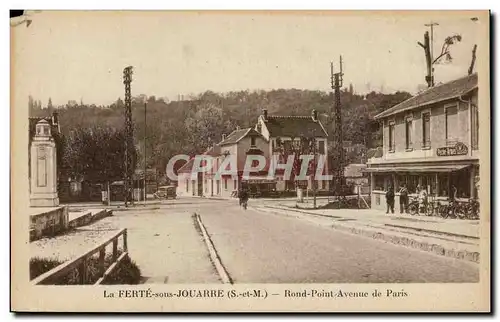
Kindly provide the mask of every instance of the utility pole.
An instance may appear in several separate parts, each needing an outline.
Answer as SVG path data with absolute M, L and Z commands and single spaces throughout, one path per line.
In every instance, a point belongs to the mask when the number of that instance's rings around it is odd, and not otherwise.
M 334 164 L 332 165 L 334 180 L 334 190 L 336 196 L 341 196 L 343 194 L 344 178 L 344 157 L 343 144 L 342 121 L 341 109 L 340 90 L 343 84 L 342 57 L 340 55 L 340 71 L 334 74 L 333 62 L 331 62 L 331 87 L 334 92 L 333 128 L 333 146 Z
M 132 70 L 133 66 L 129 66 L 124 69 L 123 74 L 123 82 L 125 86 L 125 150 L 125 207 L 128 207 L 128 202 L 131 179 L 132 165 L 132 161 L 131 150 L 133 147 L 133 134 L 131 106 L 131 88 L 132 76 L 133 72 Z M 133 206 L 133 195 L 131 202 Z
M 144 103 L 144 206 L 146 206 L 146 199 L 147 195 L 146 190 L 146 169 L 147 171 L 146 162 L 146 141 L 147 135 L 146 137 L 147 125 L 147 103 Z

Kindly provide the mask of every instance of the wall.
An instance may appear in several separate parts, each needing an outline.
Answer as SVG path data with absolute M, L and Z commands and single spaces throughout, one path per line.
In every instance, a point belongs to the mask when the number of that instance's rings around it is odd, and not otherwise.
M 191 172 L 187 172 L 189 173 L 179 173 L 178 178 L 178 185 L 176 191 L 177 196 L 192 196 L 192 185 Z M 186 192 L 186 189 L 186 180 L 188 180 L 188 188 Z M 196 187 L 197 182 L 196 178 L 195 180 L 196 181 L 195 185 Z
M 469 107 L 468 103 L 461 102 L 457 100 L 451 100 L 408 112 L 404 112 L 388 118 L 384 120 L 383 131 L 383 148 L 384 152 L 382 157 L 377 159 L 384 160 L 413 159 L 420 158 L 436 158 L 439 160 L 445 160 L 441 157 L 438 157 L 436 153 L 437 148 L 443 147 L 447 147 L 446 134 L 446 119 L 445 108 L 449 106 L 457 106 L 457 123 L 449 125 L 449 135 L 468 146 L 469 150 L 469 155 L 472 155 L 471 150 L 471 141 L 470 118 Z M 427 111 L 431 113 L 430 124 L 430 134 L 431 146 L 427 149 L 422 147 L 423 137 L 423 126 L 422 113 Z M 412 142 L 412 151 L 406 150 L 406 135 L 405 120 L 407 116 L 413 117 L 412 125 L 413 129 Z M 389 124 L 392 120 L 395 124 L 395 152 L 389 152 Z M 456 156 L 451 159 L 463 159 L 465 156 Z M 371 163 L 378 160 L 374 159 Z
M 63 206 L 48 211 L 40 210 L 41 212 L 37 214 L 30 216 L 30 241 L 39 239 L 43 237 L 50 237 L 62 232 L 68 229 L 69 225 L 69 215 L 67 206 Z

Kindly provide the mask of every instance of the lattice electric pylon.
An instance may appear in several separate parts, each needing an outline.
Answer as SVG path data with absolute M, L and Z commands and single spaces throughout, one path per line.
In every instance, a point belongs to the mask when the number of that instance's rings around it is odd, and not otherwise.
M 133 72 L 132 70 L 132 66 L 129 66 L 124 69 L 123 74 L 123 82 L 125 86 L 125 174 L 124 172 L 125 180 L 125 204 L 127 207 L 131 187 L 131 183 L 133 170 L 132 156 L 133 144 L 133 129 L 131 107 L 131 88 L 132 76 Z M 131 198 L 131 202 L 133 203 L 133 198 Z
M 340 71 L 334 74 L 333 61 L 331 64 L 331 87 L 334 92 L 334 101 L 332 114 L 332 124 L 331 124 L 333 132 L 333 163 L 331 166 L 333 177 L 333 188 L 336 195 L 341 195 L 341 193 L 345 184 L 344 173 L 344 152 L 343 143 L 342 122 L 340 89 L 343 85 L 342 58 L 340 55 Z

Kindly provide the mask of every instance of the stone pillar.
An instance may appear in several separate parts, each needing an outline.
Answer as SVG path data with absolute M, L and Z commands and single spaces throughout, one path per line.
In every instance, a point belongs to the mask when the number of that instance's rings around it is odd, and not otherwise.
M 57 177 L 56 146 L 51 133 L 50 125 L 46 120 L 42 120 L 36 124 L 36 131 L 30 147 L 31 178 L 30 183 L 30 207 L 55 207 L 59 205 L 59 200 L 57 190 Z
M 439 195 L 440 188 L 439 181 L 439 177 L 438 173 L 435 173 L 435 188 L 436 186 L 435 196 L 438 197 Z
M 469 176 L 470 184 L 470 198 L 475 198 L 475 182 L 476 170 L 475 166 L 471 166 L 473 167 L 470 167 L 470 172 Z

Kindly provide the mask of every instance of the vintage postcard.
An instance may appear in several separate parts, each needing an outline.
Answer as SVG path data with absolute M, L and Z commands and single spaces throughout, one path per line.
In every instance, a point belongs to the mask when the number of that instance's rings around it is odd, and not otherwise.
M 489 46 L 490 12 L 480 11 L 32 11 L 11 21 L 11 311 L 22 312 L 490 312 L 490 85 Z

